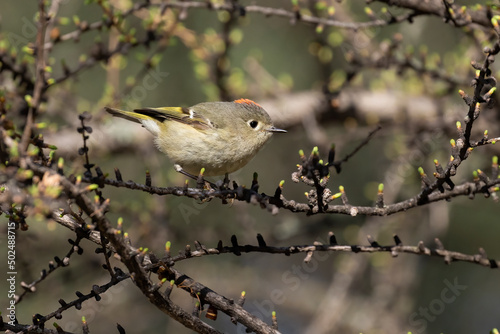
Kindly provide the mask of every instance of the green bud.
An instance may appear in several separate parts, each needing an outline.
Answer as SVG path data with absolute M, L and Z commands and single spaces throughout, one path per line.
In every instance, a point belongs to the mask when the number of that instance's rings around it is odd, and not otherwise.
M 26 53 L 26 54 L 33 55 L 34 53 L 34 52 L 33 48 L 32 48 L 28 46 L 23 46 L 22 49 L 22 51 Z
M 32 102 L 33 99 L 31 95 L 26 95 L 24 96 L 26 103 L 27 101 L 28 106 L 30 107 L 34 106 L 32 104 Z
M 70 23 L 70 19 L 66 17 L 60 17 L 58 20 L 60 25 L 68 25 Z
M 98 184 L 92 184 L 88 186 L 87 185 L 86 190 L 90 191 L 94 191 L 92 190 L 98 189 L 99 185 L 98 187 Z
M 492 22 L 493 27 L 497 28 L 499 26 L 498 21 L 498 16 L 493 16 L 491 19 L 491 24 Z
M 43 129 L 47 127 L 47 123 L 43 122 L 42 122 L 35 124 L 35 128 L 39 129 Z
M 10 155 L 13 157 L 18 157 L 19 155 L 18 147 L 17 144 L 10 147 Z
M 35 156 L 39 154 L 40 150 L 38 147 L 32 147 L 28 153 L 31 156 Z

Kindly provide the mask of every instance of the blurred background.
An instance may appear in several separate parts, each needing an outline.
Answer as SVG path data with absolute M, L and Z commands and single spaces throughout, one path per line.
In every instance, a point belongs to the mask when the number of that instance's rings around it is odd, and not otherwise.
M 468 110 L 457 92 L 460 88 L 472 95 L 471 81 L 475 74 L 470 61 L 483 62 L 482 47 L 491 44 L 491 30 L 471 26 L 456 28 L 438 17 L 422 16 L 398 24 L 355 30 L 293 22 L 288 18 L 247 11 L 244 16 L 218 10 L 169 8 L 161 15 L 159 6 L 147 7 L 124 17 L 123 32 L 116 29 L 91 29 L 77 38 L 53 42 L 81 25 L 106 19 L 106 8 L 124 12 L 135 6 L 133 1 L 86 1 L 62 0 L 59 5 L 50 54 L 51 78 L 63 78 L 68 70 L 77 72 L 49 89 L 37 121 L 50 124 L 43 132 L 47 142 L 58 146 L 57 155 L 66 158 L 68 173 L 82 174 L 84 160 L 78 153 L 82 136 L 76 132 L 79 112 L 91 112 L 90 160 L 114 178 L 113 168 L 119 168 L 124 179 L 144 183 L 145 171 L 150 171 L 154 186 L 181 186 L 185 178 L 173 170 L 171 162 L 153 146 L 152 136 L 138 125 L 106 115 L 103 106 L 123 107 L 190 106 L 203 101 L 250 98 L 263 106 L 287 134 L 275 136 L 248 166 L 230 176 L 233 181 L 250 186 L 254 171 L 259 174 L 260 191 L 271 195 L 281 180 L 285 180 L 284 197 L 306 203 L 306 185 L 293 183 L 290 176 L 300 161 L 298 151 L 310 152 L 316 145 L 325 159 L 331 143 L 336 145 L 337 160 L 351 152 L 380 123 L 383 129 L 337 173 L 333 171 L 329 187 L 335 192 L 344 185 L 351 204 L 371 206 L 375 204 L 378 184 L 384 183 L 386 205 L 412 197 L 420 191 L 419 166 L 432 176 L 434 158 L 445 164 L 450 154 L 449 140 L 456 137 L 455 122 L 463 119 Z M 304 255 L 284 256 L 256 253 L 202 257 L 176 263 L 177 269 L 228 298 L 236 299 L 246 290 L 245 308 L 270 323 L 272 310 L 277 312 L 279 328 L 282 333 L 424 333 L 428 332 L 485 333 L 498 325 L 499 272 L 468 263 L 445 264 L 441 259 L 402 254 L 393 259 L 389 254 L 316 253 L 309 264 L 303 263 Z M 461 197 L 385 217 L 296 214 L 282 210 L 275 216 L 257 206 L 239 202 L 224 206 L 217 198 L 207 203 L 173 196 L 157 196 L 107 185 L 102 193 L 111 200 L 110 221 L 122 218 L 133 243 L 162 255 L 166 240 L 172 242 L 173 254 L 197 240 L 211 248 L 220 240 L 229 245 L 231 235 L 237 235 L 240 244 L 256 244 L 256 233 L 262 234 L 268 245 L 283 246 L 327 242 L 329 230 L 335 233 L 340 244 L 367 244 L 366 235 L 371 235 L 382 245 L 391 244 L 396 233 L 407 246 L 423 241 L 430 248 L 438 237 L 447 249 L 475 255 L 482 246 L 490 258 L 500 258 L 498 204 L 491 199 Z M 101 302 L 89 301 L 80 310 L 70 309 L 58 323 L 67 331 L 81 332 L 80 318 L 85 315 L 92 333 L 112 332 L 118 322 L 129 333 L 190 333 L 150 304 L 129 280 L 105 293 Z M 94 253 L 95 245 L 86 241 L 84 255 L 72 257 L 70 267 L 57 270 L 18 306 L 18 321 L 29 324 L 34 313 L 47 313 L 59 307 L 57 299 L 73 300 L 75 289 L 86 293 L 93 284 L 107 283 L 108 273 L 100 268 L 102 256 Z M 31 220 L 29 231 L 17 234 L 19 278 L 30 283 L 56 254 L 62 258 L 70 248 L 66 240 L 74 234 L 51 221 Z M 2 48 L 17 51 L 17 60 L 30 62 L 22 47 L 35 40 L 37 3 L 0 1 L 2 10 L 0 23 Z M 353 23 L 402 15 L 410 11 L 373 2 L 367 13 L 365 1 L 298 1 L 301 13 Z M 472 170 L 491 171 L 491 158 L 499 153 L 497 145 L 477 148 L 454 178 L 456 184 L 472 180 Z M 159 41 L 122 50 L 105 61 L 90 62 L 103 50 L 112 50 L 125 38 L 143 40 L 149 27 L 162 36 Z M 493 137 L 499 134 L 498 105 L 482 110 L 473 134 L 478 140 L 486 128 Z M 244 327 L 236 327 L 221 313 L 216 321 L 206 322 L 225 333 L 244 333 Z M 239 5 L 294 9 L 291 1 L 239 1 Z M 17 80 L 1 72 L 0 88 L 6 96 L 15 95 Z M 191 311 L 194 302 L 184 292 L 173 290 L 172 299 Z M 14 98 L 13 110 L 22 110 L 24 101 Z M 29 260 L 35 253 L 39 261 L 35 264 Z M 455 1 L 470 7 L 473 1 Z M 5 227 L 0 240 L 5 245 Z

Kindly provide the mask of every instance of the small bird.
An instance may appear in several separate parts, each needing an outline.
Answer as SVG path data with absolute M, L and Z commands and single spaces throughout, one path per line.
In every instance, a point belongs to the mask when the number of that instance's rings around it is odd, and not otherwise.
M 273 133 L 286 131 L 275 127 L 266 111 L 258 104 L 248 99 L 239 99 L 232 102 L 208 102 L 197 104 L 191 107 L 170 107 L 137 109 L 133 111 L 126 111 L 105 107 L 106 111 L 115 116 L 139 123 L 155 136 L 155 143 L 159 150 L 165 153 L 176 165 L 176 170 L 186 172 L 192 175 L 198 175 L 203 167 L 205 176 L 216 176 L 231 173 L 238 170 L 247 164 L 270 138 Z

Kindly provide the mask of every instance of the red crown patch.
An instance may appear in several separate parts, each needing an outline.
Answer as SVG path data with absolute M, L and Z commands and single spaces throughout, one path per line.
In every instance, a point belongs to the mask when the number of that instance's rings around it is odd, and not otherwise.
M 251 105 L 255 105 L 262 108 L 260 105 L 253 101 L 249 99 L 245 99 L 243 98 L 241 99 L 235 100 L 234 103 L 237 103 Z

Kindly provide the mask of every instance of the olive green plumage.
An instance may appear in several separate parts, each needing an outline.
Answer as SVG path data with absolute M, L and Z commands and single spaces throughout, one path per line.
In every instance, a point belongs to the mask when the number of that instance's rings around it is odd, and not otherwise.
M 196 175 L 200 172 L 201 168 L 205 168 L 205 175 L 209 176 L 222 175 L 236 171 L 246 165 L 270 138 L 274 132 L 287 132 L 280 129 L 275 128 L 268 114 L 261 106 L 250 100 L 242 99 L 232 102 L 207 102 L 198 104 L 188 108 L 174 107 L 136 109 L 132 112 L 105 107 L 105 109 L 114 116 L 140 123 L 155 136 L 155 145 L 174 162 L 190 173 Z

